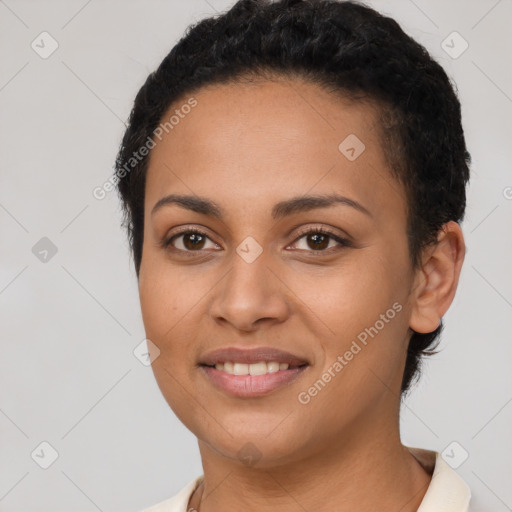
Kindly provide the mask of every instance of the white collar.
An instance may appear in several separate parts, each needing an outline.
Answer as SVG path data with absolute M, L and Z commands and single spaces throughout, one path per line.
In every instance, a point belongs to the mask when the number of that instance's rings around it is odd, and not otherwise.
M 471 494 L 469 487 L 459 475 L 446 462 L 442 457 L 440 453 L 423 449 L 407 447 L 411 453 L 432 477 L 430 484 L 417 512 L 466 512 L 468 511 Z

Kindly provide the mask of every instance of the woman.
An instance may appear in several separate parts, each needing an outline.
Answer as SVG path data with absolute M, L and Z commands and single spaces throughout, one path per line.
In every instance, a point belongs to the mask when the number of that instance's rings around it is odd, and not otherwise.
M 116 175 L 138 279 L 142 314 L 155 377 L 167 402 L 186 427 L 197 436 L 204 472 L 174 497 L 146 510 L 153 512 L 305 510 L 431 512 L 468 510 L 470 489 L 438 453 L 402 446 L 399 430 L 400 400 L 418 376 L 421 357 L 431 353 L 456 290 L 466 247 L 459 224 L 464 214 L 469 158 L 461 125 L 460 104 L 444 70 L 392 20 L 353 2 L 283 0 L 271 3 L 260 0 L 240 0 L 228 12 L 192 26 L 138 92 L 116 163 Z

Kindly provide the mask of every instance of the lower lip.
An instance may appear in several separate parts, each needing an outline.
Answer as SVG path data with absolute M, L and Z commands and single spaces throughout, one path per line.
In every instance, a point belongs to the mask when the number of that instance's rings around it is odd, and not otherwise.
M 307 366 L 304 366 L 256 376 L 248 375 L 234 375 L 218 370 L 214 367 L 200 366 L 204 373 L 214 386 L 230 395 L 237 397 L 249 398 L 263 396 L 289 384 L 296 379 L 303 373 Z

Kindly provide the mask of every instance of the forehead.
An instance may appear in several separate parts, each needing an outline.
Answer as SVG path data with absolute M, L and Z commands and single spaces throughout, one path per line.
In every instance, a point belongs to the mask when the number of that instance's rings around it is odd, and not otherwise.
M 201 156 L 197 151 L 206 150 L 213 156 L 231 154 L 235 156 L 243 154 L 247 157 L 250 152 L 265 143 L 273 157 L 280 155 L 285 157 L 296 152 L 315 149 L 319 152 L 326 152 L 339 157 L 338 145 L 341 137 L 357 132 L 369 144 L 377 143 L 375 107 L 371 104 L 351 101 L 340 94 L 329 93 L 318 85 L 302 81 L 281 79 L 273 81 L 261 81 L 250 83 L 213 84 L 201 89 L 193 95 L 198 104 L 189 114 L 183 115 L 178 125 L 173 127 L 166 138 L 168 143 L 179 145 L 181 150 L 186 151 L 193 147 L 194 155 Z M 172 105 L 163 117 L 163 121 L 167 120 L 189 100 L 184 96 Z
M 380 140 L 375 107 L 368 103 L 352 102 L 338 94 L 329 93 L 317 85 L 301 81 L 281 80 L 216 85 L 203 88 L 192 95 L 197 104 L 193 109 L 179 110 L 190 99 L 186 96 L 174 103 L 163 117 L 163 123 L 174 114 L 180 114 L 178 123 L 173 125 L 151 151 L 146 187 L 146 210 L 167 193 L 189 193 L 216 198 L 217 202 L 233 206 L 260 203 L 287 196 L 304 194 L 310 191 L 321 193 L 334 192 L 357 196 L 360 201 L 382 206 L 390 202 L 403 204 L 403 195 L 388 171 Z

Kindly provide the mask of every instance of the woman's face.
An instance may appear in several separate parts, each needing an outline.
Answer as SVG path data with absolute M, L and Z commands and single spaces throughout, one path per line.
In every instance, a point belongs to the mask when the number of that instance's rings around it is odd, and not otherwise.
M 140 298 L 146 335 L 161 351 L 152 365 L 160 390 L 177 416 L 197 436 L 204 448 L 236 461 L 252 454 L 266 467 L 332 450 L 336 445 L 395 428 L 411 310 L 409 296 L 413 281 L 406 235 L 406 203 L 402 188 L 391 176 L 386 165 L 373 110 L 368 105 L 351 104 L 311 84 L 283 81 L 210 86 L 195 94 L 196 106 L 182 109 L 189 98 L 171 108 L 164 121 L 177 111 L 178 119 L 152 150 L 146 185 L 143 253 L 139 281 Z M 164 201 L 154 210 L 156 203 L 170 195 L 190 197 L 189 202 Z M 309 196 L 334 197 L 346 198 L 321 205 Z M 272 349 L 296 356 L 287 370 L 283 365 L 288 356 Z M 218 349 L 236 349 L 228 354 L 211 354 Z M 210 202 L 218 211 L 218 216 L 204 206 Z M 216 361 L 226 366 L 211 367 Z

